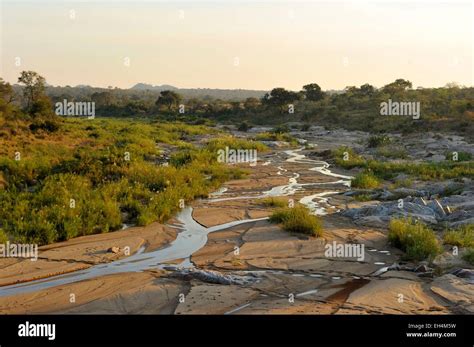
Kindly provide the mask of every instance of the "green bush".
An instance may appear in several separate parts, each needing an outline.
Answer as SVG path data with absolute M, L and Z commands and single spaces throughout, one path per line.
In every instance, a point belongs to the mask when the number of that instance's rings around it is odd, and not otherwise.
M 267 197 L 269 198 L 258 199 L 257 202 L 267 207 L 283 207 L 287 206 L 288 203 L 286 199 L 275 197 Z
M 388 145 L 389 146 L 380 146 L 377 150 L 377 155 L 382 156 L 386 158 L 397 159 L 403 159 L 407 158 L 407 152 L 404 148 L 396 146 L 392 146 Z
M 381 185 L 379 180 L 373 173 L 369 172 L 363 172 L 358 174 L 351 180 L 351 187 L 355 188 L 368 189 L 372 189 L 377 188 Z
M 271 132 L 278 134 L 290 133 L 290 129 L 288 125 L 284 124 L 281 125 L 279 125 L 274 128 L 273 128 Z
M 446 231 L 443 237 L 444 243 L 460 247 L 474 247 L 474 223 L 469 225 L 462 226 L 455 230 L 450 230 Z
M 3 231 L 5 230 L 0 229 L 0 244 L 4 244 L 5 243 L 9 240 L 8 235 Z
M 245 121 L 244 121 L 238 126 L 237 130 L 239 131 L 246 132 L 253 127 L 250 125 Z
M 395 247 L 399 248 L 405 252 L 408 259 L 418 260 L 431 259 L 441 252 L 441 248 L 433 231 L 424 224 L 420 222 L 416 222 L 411 219 L 391 219 L 389 226 L 389 230 L 388 239 Z
M 471 248 L 467 250 L 463 256 L 463 260 L 464 260 L 469 263 L 469 264 L 474 265 L 474 248 Z
M 322 236 L 322 222 L 319 218 L 315 216 L 310 214 L 306 208 L 302 206 L 296 206 L 292 208 L 282 208 L 275 211 L 269 218 L 270 222 L 274 223 L 278 223 L 282 224 L 283 229 L 290 232 L 301 233 L 319 237 Z
M 358 194 L 354 196 L 354 199 L 357 201 L 362 202 L 371 201 L 372 199 L 370 194 Z
M 374 148 L 387 145 L 391 143 L 391 138 L 386 135 L 373 135 L 375 136 L 371 136 L 368 140 L 368 147 L 370 148 Z
M 341 167 L 349 169 L 362 166 L 366 163 L 365 159 L 358 154 L 351 148 L 344 146 L 342 146 L 331 152 L 331 156 L 335 159 L 337 165 L 341 166 Z

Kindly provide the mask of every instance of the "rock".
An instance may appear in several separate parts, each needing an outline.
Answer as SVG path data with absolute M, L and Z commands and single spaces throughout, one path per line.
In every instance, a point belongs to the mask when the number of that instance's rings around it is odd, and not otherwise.
M 395 195 L 391 192 L 387 190 L 385 190 L 377 196 L 379 197 L 378 198 L 382 200 L 391 200 L 395 199 Z
M 417 197 L 411 201 L 414 203 L 422 206 L 427 206 L 427 204 L 426 200 L 422 197 Z
M 297 138 L 297 140 L 298 144 L 299 144 L 303 145 L 307 143 L 307 140 L 299 138 Z
M 388 270 L 393 271 L 399 271 L 401 268 L 399 264 L 398 263 L 394 263 L 388 267 Z
M 376 228 L 385 228 L 388 222 L 386 220 L 382 220 L 382 218 L 377 216 L 365 216 L 367 217 L 363 217 L 356 219 L 355 220 L 355 224 L 363 226 L 371 227 Z
M 461 226 L 472 224 L 474 224 L 474 217 L 470 218 L 458 221 L 451 223 L 450 222 L 450 227 L 455 228 L 457 228 Z
M 466 282 L 467 281 L 452 274 L 446 274 L 434 280 L 431 285 L 431 290 L 438 295 L 442 297 L 453 305 L 470 313 L 474 313 L 474 304 L 473 300 L 474 296 L 474 286 Z
M 398 198 L 409 196 L 413 196 L 420 197 L 428 195 L 426 191 L 413 189 L 407 188 L 405 188 L 401 187 L 403 188 L 398 188 L 394 190 L 393 191 L 394 194 L 397 195 Z
M 449 268 L 455 266 L 461 266 L 464 262 L 461 256 L 459 255 L 455 256 L 452 251 L 448 251 L 438 255 L 433 261 L 433 264 L 439 267 L 444 268 Z
M 446 214 L 441 204 L 437 199 L 433 199 L 427 203 L 427 207 L 428 207 L 435 213 L 438 218 L 443 218 L 447 215 Z
M 370 205 L 346 210 L 342 212 L 342 214 L 349 217 L 362 224 L 366 225 L 366 222 L 375 222 L 378 224 L 380 221 L 387 225 L 391 219 L 400 217 L 405 218 L 410 217 L 431 224 L 435 224 L 438 222 L 436 213 L 431 208 L 410 202 L 405 202 L 401 208 L 398 207 L 398 202 L 386 202 L 376 205 Z
M 428 272 L 432 270 L 433 269 L 430 269 L 427 265 L 423 264 L 418 266 L 414 269 L 415 272 L 420 273 Z
M 463 268 L 455 270 L 452 272 L 450 272 L 454 275 L 461 278 L 466 279 L 467 282 L 471 284 L 474 284 L 474 270 L 472 269 L 461 269 Z
M 116 246 L 114 246 L 110 248 L 107 251 L 107 252 L 116 254 L 120 252 L 120 248 Z
M 174 274 L 174 276 L 179 276 L 187 278 L 192 278 L 197 279 L 204 282 L 211 283 L 226 285 L 242 285 L 252 283 L 259 280 L 254 276 L 240 276 L 228 274 L 223 274 L 217 271 L 194 269 L 185 269 L 179 271 Z

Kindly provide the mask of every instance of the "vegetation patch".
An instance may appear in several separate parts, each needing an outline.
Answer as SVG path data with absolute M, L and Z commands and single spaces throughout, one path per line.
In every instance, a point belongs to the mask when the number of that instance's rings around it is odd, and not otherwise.
M 416 163 L 404 161 L 398 161 L 394 162 L 375 160 L 368 160 L 359 155 L 349 148 L 345 147 L 341 147 L 331 153 L 337 165 L 345 169 L 362 168 L 368 170 L 379 179 L 393 179 L 400 174 L 405 174 L 411 178 L 418 178 L 422 180 L 442 180 L 460 178 L 466 177 L 470 178 L 474 178 L 474 162 L 470 161 L 447 161 L 437 162 Z
M 211 129 L 179 123 L 167 123 L 133 119 L 97 118 L 93 120 L 81 119 L 59 119 L 59 129 L 53 132 L 45 131 L 39 137 L 27 126 L 17 126 L 15 136 L 8 135 L 3 139 L 4 145 L 0 150 L 0 174 L 2 186 L 0 190 L 0 224 L 3 230 L 1 238 L 8 236 L 12 241 L 43 244 L 66 240 L 74 237 L 117 230 L 121 228 L 123 223 L 145 225 L 155 221 L 164 222 L 178 211 L 181 199 L 187 201 L 206 196 L 220 186 L 224 181 L 241 177 L 244 173 L 241 169 L 226 166 L 217 162 L 215 148 L 226 145 L 264 150 L 265 146 L 261 143 L 226 137 Z M 199 136 L 208 136 L 213 134 L 215 138 L 199 146 L 192 145 L 192 141 Z M 161 156 L 164 147 L 173 149 L 167 166 L 163 166 Z M 15 120 L 19 124 L 28 124 L 28 120 L 23 121 Z M 15 151 L 21 154 L 20 160 L 16 160 Z
M 290 232 L 301 233 L 310 235 L 318 237 L 322 236 L 323 229 L 322 228 L 322 223 L 321 219 L 316 216 L 310 214 L 308 210 L 303 206 L 297 206 L 290 208 L 285 208 L 277 209 L 270 217 L 270 222 L 274 223 L 278 223 L 282 225 L 283 229 Z
M 474 224 L 462 226 L 457 229 L 453 230 L 449 230 L 444 233 L 443 240 L 445 244 L 449 244 L 454 246 L 463 247 L 467 247 L 474 248 Z
M 269 197 L 267 198 L 259 199 L 258 198 L 257 203 L 261 204 L 266 207 L 279 207 L 281 208 L 287 206 L 288 203 L 286 199 L 277 197 Z
M 420 222 L 417 222 L 409 218 L 407 219 L 393 219 L 390 221 L 388 239 L 394 246 L 404 251 L 407 259 L 418 260 L 431 259 L 441 252 L 441 248 L 435 234 L 432 229 Z
M 391 143 L 392 142 L 390 138 L 386 135 L 374 135 L 368 138 L 368 147 L 371 148 L 376 148 L 381 146 L 385 146 Z
M 469 264 L 474 265 L 474 248 L 470 248 L 465 252 L 463 256 L 463 260 L 464 260 L 469 263 Z
M 374 189 L 379 187 L 380 185 L 380 181 L 373 173 L 366 171 L 363 172 L 358 174 L 351 180 L 351 187 L 355 188 L 368 189 Z

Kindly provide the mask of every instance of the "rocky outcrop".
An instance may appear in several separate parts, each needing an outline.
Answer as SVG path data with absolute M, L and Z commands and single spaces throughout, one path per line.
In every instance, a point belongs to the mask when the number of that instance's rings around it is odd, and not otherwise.
M 220 284 L 227 285 L 244 285 L 254 283 L 258 281 L 258 277 L 252 276 L 243 276 L 228 274 L 224 274 L 218 271 L 194 269 L 178 269 L 172 276 L 185 278 L 188 279 L 196 279 L 208 283 Z
M 474 286 L 465 279 L 453 274 L 448 274 L 437 278 L 431 283 L 431 291 L 437 294 L 450 303 L 454 307 L 464 313 L 474 313 Z M 472 270 L 470 270 L 472 274 Z
M 461 194 L 442 198 L 441 199 L 435 198 L 428 199 L 423 191 L 418 191 L 403 189 L 399 189 L 392 192 L 401 193 L 416 193 L 416 197 L 408 196 L 402 199 L 391 201 L 385 201 L 378 204 L 374 204 L 346 210 L 342 212 L 342 214 L 353 219 L 357 224 L 375 227 L 386 226 L 389 221 L 393 218 L 403 218 L 410 217 L 428 224 L 436 224 L 442 222 L 446 223 L 450 227 L 457 227 L 461 225 L 470 224 L 474 224 L 474 193 L 471 191 L 465 191 Z M 377 197 L 386 197 L 390 194 L 395 195 L 394 193 L 386 191 L 376 192 Z M 350 195 L 354 195 L 353 191 Z

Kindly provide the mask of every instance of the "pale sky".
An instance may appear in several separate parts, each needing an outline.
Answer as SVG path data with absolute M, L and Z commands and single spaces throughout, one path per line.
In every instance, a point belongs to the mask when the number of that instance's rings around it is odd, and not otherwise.
M 113 86 L 128 88 L 139 82 L 156 85 L 169 84 L 183 88 L 235 88 L 267 90 L 277 86 L 299 91 L 304 84 L 316 82 L 324 89 L 341 89 L 349 85 L 373 84 L 378 87 L 400 78 L 410 79 L 415 86 L 440 87 L 452 81 L 472 87 L 474 79 L 474 1 L 371 1 L 363 0 L 341 1 L 136 1 L 42 1 L 1 0 L 0 77 L 15 84 L 21 70 L 38 71 L 52 85 L 70 85 L 85 84 L 101 87 Z

